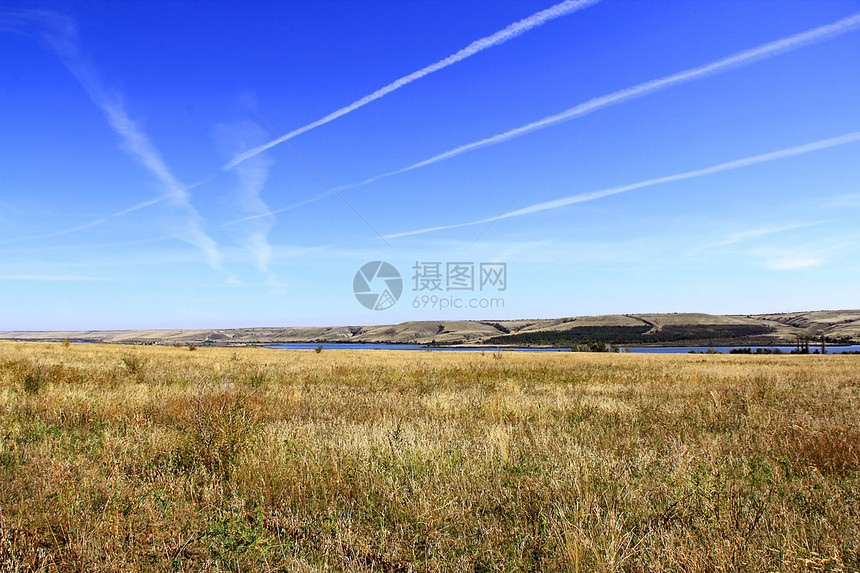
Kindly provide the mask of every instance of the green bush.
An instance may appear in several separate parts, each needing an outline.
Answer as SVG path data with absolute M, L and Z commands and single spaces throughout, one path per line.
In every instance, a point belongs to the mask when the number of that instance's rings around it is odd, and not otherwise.
M 129 373 L 138 377 L 142 377 L 145 365 L 146 365 L 146 359 L 139 354 L 131 353 L 125 353 L 121 358 L 122 361 Z
M 29 370 L 24 372 L 21 380 L 23 390 L 29 394 L 36 394 L 49 383 L 49 378 L 48 371 L 43 367 L 39 365 L 33 365 Z
M 187 442 L 180 458 L 186 468 L 201 467 L 225 479 L 229 478 L 235 464 L 243 453 L 252 434 L 252 422 L 248 414 L 245 397 L 229 393 L 199 396 L 189 401 L 187 420 Z

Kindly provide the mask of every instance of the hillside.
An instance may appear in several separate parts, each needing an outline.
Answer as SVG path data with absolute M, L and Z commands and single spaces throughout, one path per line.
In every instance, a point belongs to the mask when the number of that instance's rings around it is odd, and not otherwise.
M 392 325 L 319 327 L 271 327 L 199 330 L 194 329 L 77 331 L 0 331 L 0 339 L 55 341 L 66 339 L 78 341 L 138 344 L 176 344 L 227 343 L 250 344 L 285 342 L 356 342 L 361 343 L 512 344 L 566 345 L 592 339 L 614 344 L 673 345 L 689 343 L 700 345 L 725 344 L 793 344 L 799 336 L 818 339 L 823 335 L 830 342 L 860 342 L 860 310 L 838 310 L 737 316 L 689 313 L 585 316 L 554 319 L 483 321 L 413 321 Z

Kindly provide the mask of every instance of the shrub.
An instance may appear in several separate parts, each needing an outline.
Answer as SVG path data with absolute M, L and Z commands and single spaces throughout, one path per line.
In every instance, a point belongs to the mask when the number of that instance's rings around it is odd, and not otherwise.
M 130 374 L 134 375 L 141 379 L 146 362 L 145 358 L 138 354 L 132 353 L 127 353 L 122 355 L 121 360 Z
M 234 465 L 244 451 L 247 443 L 252 434 L 251 421 L 248 415 L 244 397 L 225 392 L 219 394 L 198 396 L 189 400 L 187 413 L 188 427 L 188 441 L 181 458 L 185 467 L 202 467 L 225 479 L 229 478 Z
M 21 380 L 23 390 L 29 394 L 36 394 L 49 383 L 49 378 L 48 371 L 42 366 L 37 364 L 35 365 L 31 365 L 30 368 L 24 371 Z

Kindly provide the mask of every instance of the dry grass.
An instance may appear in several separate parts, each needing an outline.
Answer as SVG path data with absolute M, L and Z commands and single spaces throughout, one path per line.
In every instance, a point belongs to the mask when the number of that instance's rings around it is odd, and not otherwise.
M 855 356 L 760 356 L 362 351 L 295 351 L 262 349 L 127 347 L 0 342 L 0 571 L 740 571 L 857 571 L 860 567 L 860 360 Z

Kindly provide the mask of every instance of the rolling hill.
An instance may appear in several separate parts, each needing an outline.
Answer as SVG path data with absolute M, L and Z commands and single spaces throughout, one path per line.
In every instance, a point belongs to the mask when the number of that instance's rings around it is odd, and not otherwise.
M 59 341 L 67 338 L 73 341 L 139 344 L 195 344 L 212 343 L 261 344 L 281 342 L 325 342 L 526 345 L 546 345 L 563 346 L 595 340 L 628 345 L 757 345 L 794 344 L 799 337 L 818 340 L 823 336 L 830 343 L 860 343 L 860 310 L 838 310 L 752 315 L 714 315 L 694 313 L 602 315 L 553 319 L 478 321 L 411 321 L 393 325 L 314 327 L 266 327 L 221 329 L 121 330 L 89 331 L 0 331 L 0 339 L 32 341 Z

